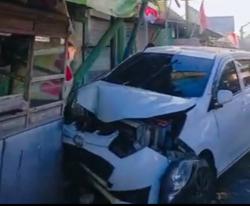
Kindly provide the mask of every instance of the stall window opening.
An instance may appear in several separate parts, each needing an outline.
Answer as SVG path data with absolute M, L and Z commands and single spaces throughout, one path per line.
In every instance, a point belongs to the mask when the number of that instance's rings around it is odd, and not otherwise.
M 5 98 L 6 105 L 1 106 L 0 113 L 0 117 L 2 113 L 12 112 L 7 110 L 9 105 L 10 110 L 14 110 L 12 106 L 11 108 L 11 104 L 14 104 L 13 98 L 17 101 L 22 101 L 22 105 L 25 100 L 24 95 L 25 97 L 25 87 L 27 80 L 28 55 L 29 51 L 30 37 L 18 35 L 8 34 L 0 34 L 0 100 Z M 22 107 L 17 107 L 16 110 L 22 110 Z M 9 104 L 7 103 L 7 99 L 9 100 Z M 9 95 L 9 98 L 5 97 Z M 16 97 L 19 96 L 19 98 Z
M 28 109 L 28 102 L 25 96 L 27 92 L 26 87 L 28 79 L 27 78 L 29 53 L 29 49 L 31 41 L 31 37 L 22 35 L 8 34 L 0 33 L 0 136 L 7 134 L 11 131 L 18 130 L 25 128 L 26 122 L 26 116 Z
M 65 42 L 62 38 L 39 37 L 35 38 L 34 48 L 33 75 L 32 73 L 33 83 L 31 89 L 31 106 L 35 107 L 55 102 L 62 100 L 62 96 L 64 79 L 65 75 L 64 76 L 65 60 Z
M 0 138 L 10 134 L 13 132 L 46 123 L 58 118 L 62 118 L 64 104 L 65 68 L 66 46 L 67 44 L 64 38 L 36 37 L 10 34 L 8 35 L 0 35 Z

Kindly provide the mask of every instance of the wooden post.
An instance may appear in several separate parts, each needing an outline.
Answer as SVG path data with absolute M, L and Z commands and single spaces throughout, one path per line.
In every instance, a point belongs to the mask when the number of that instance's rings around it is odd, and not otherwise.
M 189 1 L 191 0 L 181 0 L 185 2 L 185 13 L 186 23 L 187 33 L 187 37 L 191 36 L 188 34 L 190 34 L 189 19 L 189 11 L 188 6 L 189 8 Z
M 118 18 L 114 21 L 114 23 L 109 28 L 99 41 L 95 47 L 90 53 L 86 59 L 80 66 L 76 72 L 74 76 L 74 84 L 69 96 L 68 101 L 68 105 L 70 105 L 73 103 L 75 96 L 76 93 L 78 89 L 79 88 L 83 85 L 84 81 L 84 77 L 101 53 L 101 52 L 112 38 L 121 26 L 123 21 L 122 19 Z
M 126 30 L 125 32 L 125 26 L 124 22 L 123 22 L 117 33 L 118 33 L 117 44 L 118 48 L 117 49 L 117 63 L 121 63 L 122 62 L 125 49 L 125 40 L 126 38 L 125 34 Z
M 28 74 L 26 78 L 27 78 L 25 82 L 26 86 L 25 87 L 25 99 L 28 103 L 28 107 L 26 119 L 26 125 L 24 126 L 28 127 L 30 119 L 30 109 L 29 109 L 31 106 L 31 90 L 33 74 L 34 55 L 34 51 L 35 37 L 32 37 L 30 43 L 29 43 L 28 60 L 28 70 L 27 74 Z
M 117 52 L 116 53 L 117 49 L 116 51 L 117 45 L 117 31 L 116 33 L 113 37 L 110 42 L 110 64 L 111 62 L 110 67 L 111 67 L 110 69 L 114 68 L 116 65 L 116 58 L 117 60 L 116 56 Z M 114 17 L 111 17 L 111 22 L 110 20 L 111 25 L 114 23 L 115 19 Z
M 99 41 L 96 46 L 90 53 L 83 64 L 81 65 L 80 66 L 75 75 L 75 81 L 74 85 L 78 88 L 83 84 L 83 79 L 85 75 L 89 70 L 99 56 L 102 50 L 111 39 L 114 35 L 116 31 L 120 28 L 122 20 L 123 19 L 116 19 L 114 22 L 114 24 L 110 26 L 110 27 L 102 37 Z
M 148 4 L 149 0 L 142 0 L 142 2 L 140 10 L 139 17 L 134 26 L 129 40 L 127 45 L 123 59 L 126 59 L 130 54 L 132 49 L 135 42 L 136 36 L 138 31 L 139 25 L 143 19 L 144 17 L 144 12 Z

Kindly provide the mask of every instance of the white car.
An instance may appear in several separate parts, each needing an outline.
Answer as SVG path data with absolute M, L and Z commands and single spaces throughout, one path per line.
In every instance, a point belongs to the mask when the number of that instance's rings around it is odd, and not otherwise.
M 215 186 L 215 179 L 221 175 L 250 150 L 250 132 L 248 128 L 250 120 L 250 53 L 244 51 L 204 47 L 152 47 L 129 58 L 109 73 L 100 79 L 80 89 L 73 110 L 73 114 L 64 127 L 64 141 L 66 161 L 78 163 L 81 169 L 87 173 L 93 184 L 100 191 L 113 203 L 154 203 L 205 202 L 213 197 Z

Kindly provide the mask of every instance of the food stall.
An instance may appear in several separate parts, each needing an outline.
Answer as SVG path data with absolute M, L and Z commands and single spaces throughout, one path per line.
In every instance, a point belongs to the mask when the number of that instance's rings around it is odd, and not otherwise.
M 0 37 L 0 203 L 52 203 L 61 200 L 62 179 L 61 170 L 61 155 L 62 151 L 61 142 L 61 125 L 64 105 L 65 75 L 65 70 L 67 62 L 67 41 L 69 33 L 69 25 L 68 18 L 65 11 L 65 5 L 64 1 L 45 1 L 41 0 L 33 1 L 8 1 L 0 0 Z

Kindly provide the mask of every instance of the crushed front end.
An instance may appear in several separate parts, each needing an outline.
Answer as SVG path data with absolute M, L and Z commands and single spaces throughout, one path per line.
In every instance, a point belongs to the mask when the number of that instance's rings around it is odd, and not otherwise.
M 69 170 L 78 170 L 79 178 L 88 179 L 83 184 L 89 183 L 105 196 L 112 203 L 137 203 L 146 204 L 179 202 L 178 198 L 183 196 L 187 189 L 191 191 L 193 174 L 200 163 L 195 156 L 192 150 L 183 142 L 178 137 L 185 123 L 187 112 L 193 105 L 177 98 L 176 105 L 173 98 L 139 90 L 124 87 L 120 87 L 115 93 L 122 95 L 122 92 L 126 91 L 127 95 L 135 93 L 138 100 L 134 99 L 134 104 L 129 106 L 129 99 L 118 106 L 117 102 L 113 101 L 113 106 L 109 107 L 112 103 L 110 99 L 105 98 L 102 94 L 105 94 L 105 86 L 111 92 L 117 90 L 117 86 L 103 84 L 102 87 L 87 88 L 84 93 L 93 98 L 82 103 L 75 103 L 73 111 L 73 117 L 71 122 L 64 125 L 64 141 L 65 160 L 68 164 Z M 147 100 L 143 102 L 143 98 L 150 99 L 150 94 L 154 103 L 147 102 Z M 167 105 L 155 106 L 155 101 L 162 102 Z M 96 104 L 97 94 L 102 105 L 100 110 L 100 103 Z M 124 111 L 124 107 L 131 108 L 128 112 Z M 166 112 L 165 106 L 173 109 Z M 148 117 L 140 116 L 140 113 L 144 115 L 148 113 Z M 72 162 L 78 166 L 72 167 Z M 145 110 L 145 114 L 138 110 Z M 138 115 L 138 119 L 133 117 Z M 131 118 L 126 117 L 130 114 Z M 105 104 L 110 101 L 111 104 Z

